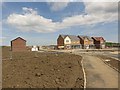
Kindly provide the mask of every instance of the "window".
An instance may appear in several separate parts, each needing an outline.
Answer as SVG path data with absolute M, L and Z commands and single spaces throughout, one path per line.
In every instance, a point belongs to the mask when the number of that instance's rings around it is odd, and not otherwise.
M 69 42 L 69 40 L 66 40 L 66 42 Z

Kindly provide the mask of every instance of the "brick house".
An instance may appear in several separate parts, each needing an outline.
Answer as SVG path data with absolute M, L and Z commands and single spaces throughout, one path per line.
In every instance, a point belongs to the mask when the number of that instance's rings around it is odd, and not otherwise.
M 80 38 L 80 42 L 81 44 L 83 49 L 95 48 L 94 47 L 93 39 L 91 37 L 87 36 L 82 36 L 78 35 L 79 40 Z
M 64 49 L 64 40 L 66 36 L 67 35 L 59 35 L 59 37 L 57 39 L 57 45 L 58 49 Z
M 80 48 L 81 47 L 79 38 L 77 36 L 73 35 L 59 35 L 58 40 L 57 38 L 57 43 L 58 49 L 73 49 Z
M 26 51 L 27 49 L 26 44 L 26 40 L 22 39 L 24 38 L 19 37 L 11 41 L 11 51 L 16 52 Z
M 101 49 L 105 48 L 105 39 L 102 37 L 92 37 L 93 40 L 95 45 L 96 49 Z

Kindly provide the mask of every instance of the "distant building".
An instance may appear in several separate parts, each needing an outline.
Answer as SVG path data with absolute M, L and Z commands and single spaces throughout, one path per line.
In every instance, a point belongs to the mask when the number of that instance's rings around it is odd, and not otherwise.
M 64 49 L 64 40 L 66 36 L 67 35 L 59 35 L 59 37 L 57 39 L 57 43 L 58 49 Z
M 81 43 L 83 49 L 95 48 L 94 47 L 93 39 L 91 37 L 87 36 L 80 36 L 79 34 L 78 38 L 80 39 L 80 43 Z
M 27 50 L 26 45 L 26 40 L 22 39 L 24 38 L 19 37 L 11 41 L 11 51 L 16 52 L 26 51 Z
M 78 37 L 74 35 L 59 35 L 58 40 L 57 38 L 57 43 L 58 49 L 72 49 L 81 48 L 80 41 Z
M 102 37 L 93 37 L 91 38 L 95 41 L 94 42 L 96 49 L 101 49 L 105 48 L 105 39 Z
M 57 49 L 57 45 L 50 45 L 46 47 L 48 48 L 46 49 L 55 50 Z
M 43 49 L 47 49 L 47 46 L 42 46 L 39 48 Z
M 38 51 L 38 47 L 37 46 L 33 46 L 31 49 L 31 51 Z

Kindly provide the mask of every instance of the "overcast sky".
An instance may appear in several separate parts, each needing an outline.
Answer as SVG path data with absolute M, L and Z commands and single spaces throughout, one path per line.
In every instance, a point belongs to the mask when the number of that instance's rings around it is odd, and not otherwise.
M 118 42 L 118 3 L 116 2 L 106 2 L 108 3 L 102 2 L 6 2 L 2 3 L 2 41 L 3 45 L 10 45 L 10 41 L 15 38 L 19 36 L 22 37 L 27 40 L 27 45 L 47 45 L 56 44 L 57 38 L 59 34 L 81 35 L 96 36 L 100 36 L 104 37 L 107 41 Z

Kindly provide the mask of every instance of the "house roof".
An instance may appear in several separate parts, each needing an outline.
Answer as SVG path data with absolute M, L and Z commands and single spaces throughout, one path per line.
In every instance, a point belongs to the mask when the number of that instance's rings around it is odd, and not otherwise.
M 104 38 L 102 37 L 91 37 L 93 38 L 97 41 L 104 40 Z
M 26 43 L 26 40 L 20 37 L 17 37 L 17 38 L 11 41 L 11 42 L 16 40 L 19 39 L 24 40 Z
M 84 40 L 86 37 L 89 41 L 93 41 L 93 39 L 89 36 L 80 36 L 80 35 L 78 36 Z
M 60 36 L 64 39 L 68 36 L 71 40 L 72 41 L 79 41 L 79 38 L 77 36 L 73 35 L 62 35 Z
M 80 40 L 77 36 L 73 35 L 67 35 L 71 40 L 72 41 L 79 41 Z

